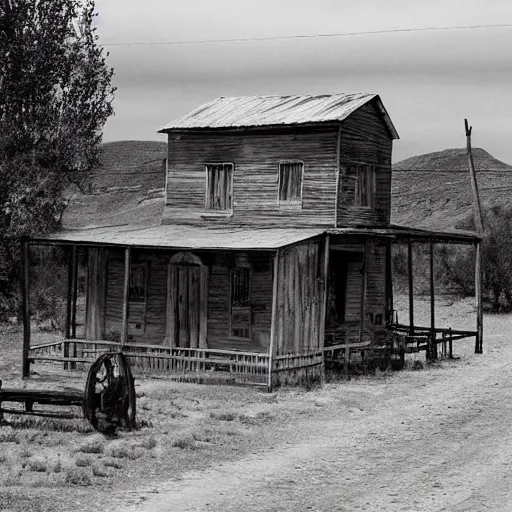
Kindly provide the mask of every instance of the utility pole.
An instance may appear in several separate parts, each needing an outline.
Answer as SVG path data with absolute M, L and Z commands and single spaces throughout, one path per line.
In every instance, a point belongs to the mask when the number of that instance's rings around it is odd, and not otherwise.
M 475 345 L 475 353 L 479 354 L 483 353 L 483 315 L 482 292 L 482 273 L 481 250 L 481 243 L 480 241 L 475 244 L 476 255 L 475 260 L 475 291 L 477 322 L 477 326 Z M 467 119 L 465 119 L 466 144 L 467 150 L 468 162 L 474 199 L 473 203 L 474 209 L 475 226 L 477 233 L 482 237 L 484 233 L 484 227 L 475 169 L 471 148 L 471 137 L 472 127 L 469 127 Z
M 473 158 L 471 146 L 471 138 L 472 126 L 469 127 L 467 119 L 464 120 L 465 125 L 467 154 L 473 194 L 474 199 L 473 204 L 476 230 L 481 237 L 483 235 L 484 229 L 481 206 Z

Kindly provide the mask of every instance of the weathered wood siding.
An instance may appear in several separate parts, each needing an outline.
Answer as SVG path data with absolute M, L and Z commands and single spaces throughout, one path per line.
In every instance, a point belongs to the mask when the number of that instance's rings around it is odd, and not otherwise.
M 166 200 L 163 222 L 200 224 L 208 222 L 260 224 L 277 224 L 284 226 L 304 226 L 309 225 L 334 226 L 336 190 L 338 127 L 302 128 L 272 130 L 258 130 L 235 132 L 206 131 L 191 133 L 169 134 L 168 174 Z M 233 200 L 233 212 L 231 216 L 221 216 L 205 217 L 205 187 L 206 181 L 205 166 L 209 163 L 234 163 Z M 304 167 L 302 198 L 302 208 L 280 208 L 278 202 L 279 163 L 283 161 L 303 161 Z
M 341 132 L 340 167 L 340 174 L 338 186 L 338 196 L 337 219 L 338 226 L 384 226 L 389 224 L 390 216 L 391 192 L 391 171 L 392 137 L 374 103 L 369 103 L 355 112 L 342 123 Z M 376 167 L 376 187 L 375 204 L 373 208 L 354 206 L 346 206 L 343 193 L 344 179 L 347 167 L 360 164 L 372 165 Z
M 171 254 L 167 253 L 136 250 L 132 250 L 132 263 L 146 263 L 148 267 L 148 281 L 146 302 L 130 302 L 128 312 L 128 334 L 136 341 L 154 344 L 163 343 L 166 325 L 166 303 L 168 262 Z M 123 285 L 124 281 L 124 262 L 122 250 L 110 249 L 108 255 L 106 280 L 105 319 L 106 333 L 112 335 L 112 331 L 122 332 Z
M 103 339 L 105 332 L 105 320 L 104 316 L 105 304 L 105 278 L 107 255 L 106 249 L 102 248 L 88 248 L 88 255 L 87 286 L 85 329 L 85 338 L 93 340 L 98 340 Z
M 230 321 L 230 270 L 233 266 L 233 261 L 236 257 L 236 253 L 221 253 L 216 256 L 210 267 L 208 286 L 208 348 L 235 349 L 254 351 L 264 351 L 268 348 L 270 340 L 272 300 L 272 280 L 271 257 L 268 253 L 250 253 L 247 258 L 251 268 L 250 290 L 251 328 L 251 340 L 235 339 L 229 337 Z
M 296 245 L 280 252 L 278 260 L 275 329 L 275 355 L 296 354 L 313 351 L 323 347 L 323 333 L 319 330 L 322 323 L 325 279 L 324 268 L 325 247 L 323 240 Z
M 230 271 L 236 258 L 236 253 L 219 253 L 195 252 L 207 269 L 207 348 L 234 349 L 254 351 L 266 351 L 270 338 L 272 299 L 272 285 L 271 254 L 263 252 L 250 253 L 247 258 L 251 268 L 251 291 L 250 296 L 252 340 L 233 339 L 229 337 L 230 319 Z M 146 303 L 129 303 L 129 334 L 134 341 L 151 344 L 164 344 L 167 330 L 167 309 L 166 305 L 169 261 L 176 251 L 132 251 L 132 263 L 146 262 L 148 266 L 148 282 Z M 105 327 L 106 334 L 122 330 L 122 308 L 124 265 L 123 251 L 110 250 L 106 267 L 107 280 L 105 306 Z

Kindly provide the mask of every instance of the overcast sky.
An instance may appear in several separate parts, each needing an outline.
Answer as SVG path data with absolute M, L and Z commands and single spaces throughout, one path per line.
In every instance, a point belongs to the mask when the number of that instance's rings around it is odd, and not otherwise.
M 116 46 L 112 43 L 146 43 L 322 34 L 468 25 L 512 24 L 512 0 L 414 0 L 225 0 L 96 0 L 100 41 L 110 53 L 108 60 L 116 73 L 115 115 L 106 125 L 104 141 L 129 139 L 166 140 L 156 131 L 164 124 L 198 105 L 219 96 L 274 94 L 297 94 L 351 92 L 372 92 L 380 95 L 401 137 L 394 145 L 394 161 L 417 154 L 465 145 L 463 120 L 466 116 L 473 126 L 473 146 L 482 147 L 501 160 L 512 163 L 512 28 L 412 32 L 268 41 L 170 45 Z

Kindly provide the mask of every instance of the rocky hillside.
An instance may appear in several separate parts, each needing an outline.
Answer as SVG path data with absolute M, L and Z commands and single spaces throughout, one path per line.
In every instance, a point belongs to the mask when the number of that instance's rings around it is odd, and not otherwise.
M 64 228 L 80 228 L 97 226 L 129 224 L 147 226 L 159 223 L 163 208 L 163 197 L 165 182 L 164 162 L 167 146 L 166 142 L 146 141 L 120 141 L 107 143 L 102 146 L 101 165 L 93 179 L 93 188 L 91 194 L 74 193 L 63 219 Z
M 393 167 L 392 194 L 392 222 L 396 224 L 404 224 L 427 228 L 450 229 L 472 212 L 473 199 L 465 147 L 461 149 L 451 149 L 412 157 L 397 163 Z M 498 160 L 481 148 L 473 148 L 473 154 L 481 200 L 483 206 L 512 204 L 512 166 Z

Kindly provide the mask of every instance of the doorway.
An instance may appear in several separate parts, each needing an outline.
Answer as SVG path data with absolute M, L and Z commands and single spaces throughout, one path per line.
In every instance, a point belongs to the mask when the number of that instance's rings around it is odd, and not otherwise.
M 168 342 L 172 347 L 195 348 L 204 348 L 206 344 L 206 335 L 205 328 L 206 324 L 205 297 L 205 268 L 198 257 L 188 253 L 179 253 L 172 258 L 169 264 L 168 273 L 167 333 Z

